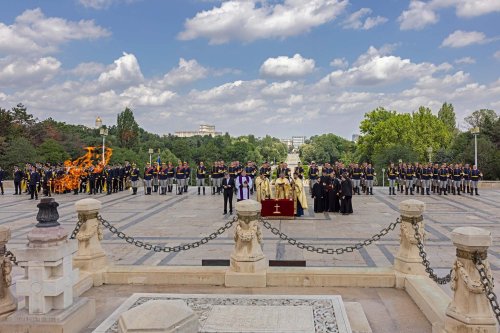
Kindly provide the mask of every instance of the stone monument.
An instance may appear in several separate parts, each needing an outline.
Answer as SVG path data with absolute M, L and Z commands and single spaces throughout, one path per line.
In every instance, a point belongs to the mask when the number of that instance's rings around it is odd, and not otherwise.
M 474 227 L 461 227 L 453 230 L 451 237 L 454 244 L 457 248 L 457 258 L 454 264 L 452 274 L 451 288 L 454 293 L 453 298 L 446 311 L 445 324 L 445 330 L 449 333 L 472 333 L 476 332 L 487 333 L 492 333 L 497 332 L 497 323 L 494 315 L 492 311 L 483 286 L 480 280 L 480 276 L 473 261 L 474 254 L 478 253 L 484 265 L 486 275 L 490 281 L 493 281 L 492 274 L 489 263 L 487 259 L 487 251 L 492 242 L 491 233 L 483 229 Z
M 422 262 L 417 245 L 417 241 L 415 238 L 415 231 L 411 222 L 415 219 L 419 227 L 418 226 L 419 233 L 423 240 L 425 236 L 424 226 L 422 214 L 425 210 L 425 203 L 414 199 L 411 199 L 400 202 L 400 212 L 402 221 L 400 229 L 400 246 L 394 261 L 394 269 L 398 272 L 405 274 L 421 275 L 425 275 L 425 269 Z
M 39 332 L 78 332 L 89 325 L 95 316 L 95 305 L 93 300 L 83 298 L 73 301 L 73 286 L 78 278 L 78 270 L 73 270 L 73 255 L 77 249 L 76 241 L 68 240 L 68 234 L 62 226 L 57 221 L 59 217 L 57 209 L 58 205 L 53 198 L 43 198 L 38 205 L 39 211 L 37 217 L 38 224 L 28 233 L 28 247 L 17 249 L 15 253 L 20 267 L 25 268 L 25 276 L 16 282 L 17 297 L 25 297 L 25 305 L 28 309 L 20 309 L 1 323 L 0 328 L 6 327 L 6 331 Z
M 107 265 L 107 258 L 105 253 L 101 246 L 100 242 L 103 238 L 102 228 L 97 218 L 101 205 L 101 201 L 89 198 L 75 202 L 75 207 L 77 211 L 79 220 L 82 224 L 79 231 L 76 236 L 78 243 L 78 250 L 73 260 L 74 266 L 82 271 L 91 275 L 93 282 L 93 286 L 99 286 L 103 284 L 103 274 Z
M 5 317 L 11 314 L 15 310 L 17 306 L 16 301 L 13 296 L 9 288 L 12 282 L 11 276 L 12 266 L 11 261 L 5 256 L 6 250 L 6 245 L 9 240 L 11 236 L 10 228 L 4 226 L 0 226 L 0 266 L 1 270 L 0 279 L 0 319 Z
M 252 200 L 244 200 L 236 203 L 236 208 L 238 219 L 238 223 L 235 228 L 234 236 L 235 246 L 230 258 L 230 267 L 225 276 L 225 285 L 228 287 L 266 287 L 266 276 L 267 262 L 262 250 L 262 233 L 259 222 L 261 207 L 259 202 Z

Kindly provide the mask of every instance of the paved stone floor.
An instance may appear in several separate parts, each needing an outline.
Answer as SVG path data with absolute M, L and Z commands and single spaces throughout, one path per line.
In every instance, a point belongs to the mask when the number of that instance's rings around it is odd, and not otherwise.
M 353 244 L 370 237 L 396 219 L 399 213 L 398 208 L 400 201 L 412 198 L 424 201 L 427 206 L 424 216 L 427 234 L 426 247 L 432 265 L 442 275 L 449 271 L 455 256 L 455 249 L 448 236 L 455 227 L 474 226 L 490 230 L 493 236 L 493 245 L 488 252 L 495 279 L 500 280 L 500 190 L 482 190 L 479 197 L 466 195 L 458 196 L 407 196 L 403 195 L 387 196 L 387 189 L 375 188 L 373 196 L 354 196 L 353 203 L 355 214 L 348 216 L 328 213 L 314 214 L 311 201 L 305 216 L 297 220 L 271 221 L 274 225 L 290 236 L 312 245 L 334 248 Z M 128 191 L 108 196 L 104 195 L 92 196 L 102 202 L 101 216 L 126 234 L 154 244 L 173 246 L 198 240 L 219 228 L 232 217 L 222 215 L 223 196 L 212 196 L 208 187 L 206 196 L 198 196 L 195 188 L 190 188 L 188 195 L 144 196 L 141 190 L 137 196 L 132 196 Z M 379 241 L 360 251 L 336 256 L 311 253 L 292 246 L 272 235 L 268 230 L 264 230 L 264 251 L 268 259 L 297 260 L 307 260 L 307 266 L 383 267 L 392 265 L 399 243 L 399 230 L 393 231 Z M 218 238 L 199 248 L 178 253 L 163 253 L 149 252 L 131 245 L 105 231 L 103 246 L 113 264 L 156 265 L 201 265 L 201 259 L 228 259 L 233 248 L 232 229 Z M 26 244 L 26 235 L 36 222 L 37 202 L 28 200 L 28 196 L 12 196 L 12 189 L 7 189 L 6 195 L 0 197 L 0 223 L 12 229 L 12 239 L 7 246 L 13 250 Z M 74 228 L 77 218 L 74 202 L 91 196 L 65 194 L 54 196 L 59 205 L 60 222 L 69 232 Z M 500 294 L 500 287 L 495 287 L 496 292 Z

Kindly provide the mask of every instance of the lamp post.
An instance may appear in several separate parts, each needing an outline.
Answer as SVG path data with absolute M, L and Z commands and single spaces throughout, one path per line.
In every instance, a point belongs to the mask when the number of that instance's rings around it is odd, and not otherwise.
M 149 154 L 149 162 L 151 165 L 152 161 L 152 155 L 154 152 L 155 151 L 151 148 L 148 150 Z
M 429 163 L 432 163 L 432 155 L 433 149 L 430 145 L 427 149 L 428 156 L 429 160 Z
M 96 119 L 95 124 L 96 128 L 98 128 L 103 141 L 102 142 L 102 163 L 104 167 L 105 165 L 105 139 L 108 134 L 108 130 L 103 124 L 102 119 L 98 116 Z
M 479 127 L 475 127 L 471 129 L 471 133 L 474 135 L 474 139 L 475 155 L 475 164 L 477 168 L 478 166 L 477 149 L 477 137 L 479 133 L 480 132 Z
M 383 187 L 385 187 L 385 168 L 382 168 L 382 172 L 383 182 Z

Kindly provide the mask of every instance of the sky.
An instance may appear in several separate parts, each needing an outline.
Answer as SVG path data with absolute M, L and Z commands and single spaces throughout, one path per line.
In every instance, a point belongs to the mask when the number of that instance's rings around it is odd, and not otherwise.
M 359 133 L 359 123 L 367 113 L 379 106 L 400 112 L 413 112 L 421 106 L 430 107 L 436 115 L 443 102 L 453 103 L 460 129 L 467 130 L 463 118 L 477 109 L 486 108 L 500 111 L 500 0 L 227 0 L 70 0 L 20 1 L 0 0 L 0 107 L 10 108 L 21 102 L 40 120 L 50 117 L 69 123 L 93 126 L 98 115 L 106 125 L 116 125 L 116 115 L 127 107 L 131 108 L 139 125 L 149 131 L 160 134 L 197 129 L 200 124 L 214 124 L 217 130 L 236 136 L 250 134 L 261 136 L 268 134 L 282 138 L 331 133 L 350 139 L 352 134 Z

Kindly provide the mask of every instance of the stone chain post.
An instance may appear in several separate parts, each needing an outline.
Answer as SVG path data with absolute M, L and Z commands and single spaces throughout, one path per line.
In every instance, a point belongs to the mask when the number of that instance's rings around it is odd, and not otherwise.
M 492 242 L 491 233 L 483 229 L 474 227 L 461 227 L 453 230 L 451 237 L 453 242 L 456 247 L 456 260 L 453 267 L 452 274 L 451 288 L 453 292 L 453 298 L 446 311 L 445 324 L 445 330 L 449 333 L 493 333 L 497 332 L 497 322 L 485 293 L 479 274 L 473 261 L 474 256 L 477 252 L 483 262 L 488 280 L 493 281 L 491 271 L 487 257 L 487 251 Z
M 415 231 L 411 225 L 415 218 L 419 226 L 419 233 L 424 240 L 424 224 L 422 215 L 425 210 L 425 203 L 417 200 L 411 199 L 400 203 L 401 226 L 400 229 L 400 246 L 394 262 L 394 267 L 396 271 L 405 274 L 422 275 L 426 275 L 424 266 L 422 264 L 422 259 L 419 255 L 419 251 L 415 237 Z
M 102 274 L 107 266 L 107 257 L 100 243 L 103 238 L 103 234 L 102 227 L 97 218 L 100 210 L 102 206 L 100 201 L 89 198 L 75 202 L 75 207 L 78 214 L 78 223 L 82 223 L 76 235 L 78 242 L 78 250 L 73 260 L 74 266 L 78 268 L 83 272 L 87 272 L 92 275 L 94 286 L 99 286 L 103 284 L 103 278 Z
M 9 288 L 12 282 L 11 278 L 12 264 L 9 258 L 5 257 L 6 249 L 6 243 L 10 240 L 11 236 L 10 228 L 4 226 L 0 226 L 0 266 L 1 270 L 0 281 L 0 318 L 4 318 L 11 314 L 17 307 L 17 303 L 11 292 Z
M 262 233 L 259 220 L 261 208 L 261 204 L 253 200 L 244 200 L 236 203 L 236 209 L 238 216 L 238 224 L 236 225 L 234 237 L 235 245 L 230 261 L 230 267 L 225 276 L 225 285 L 228 287 L 266 287 L 266 276 L 267 262 L 262 249 Z

